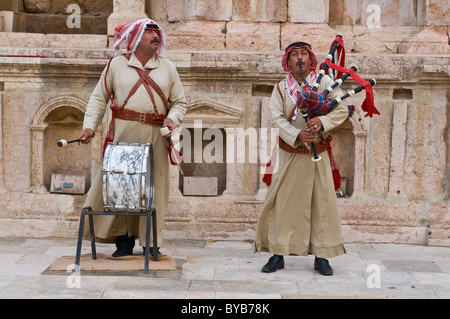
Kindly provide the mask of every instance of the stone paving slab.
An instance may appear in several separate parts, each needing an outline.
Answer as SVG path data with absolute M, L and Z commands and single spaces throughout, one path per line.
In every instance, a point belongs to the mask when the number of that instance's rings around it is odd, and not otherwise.
M 285 256 L 285 269 L 270 274 L 262 273 L 261 268 L 271 255 L 266 253 L 254 253 L 252 243 L 248 241 L 204 241 L 164 240 L 160 252 L 170 255 L 176 262 L 176 271 L 151 271 L 148 275 L 141 272 L 86 272 L 77 273 L 60 271 L 54 273 L 48 269 L 56 258 L 75 255 L 76 240 L 0 238 L 0 298 L 5 299 L 143 299 L 237 299 L 241 300 L 288 299 L 394 299 L 398 298 L 445 299 L 450 298 L 450 247 L 436 247 L 413 245 L 352 243 L 346 244 L 347 254 L 329 260 L 335 272 L 333 276 L 322 276 L 313 269 L 314 256 Z M 97 244 L 97 252 L 111 254 L 116 248 L 110 244 Z M 90 253 L 90 245 L 85 243 L 82 253 Z M 137 245 L 133 251 L 137 254 L 142 253 L 142 248 Z
M 432 273 L 442 273 L 443 271 L 437 266 L 435 262 L 426 260 L 384 260 L 383 263 L 389 271 L 394 272 L 411 272 Z

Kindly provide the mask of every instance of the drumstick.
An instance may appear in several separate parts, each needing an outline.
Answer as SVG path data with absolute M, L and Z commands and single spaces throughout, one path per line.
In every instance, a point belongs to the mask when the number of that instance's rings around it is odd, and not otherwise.
M 181 174 L 184 175 L 183 171 L 176 155 L 173 149 L 173 144 L 172 146 L 171 139 L 169 138 L 167 138 L 167 140 L 169 144 L 172 154 L 175 159 L 176 164 L 177 164 Z M 171 132 L 168 127 L 162 127 L 160 130 L 162 136 L 164 137 L 171 133 Z
M 66 139 L 61 139 L 61 140 L 57 142 L 57 144 L 59 147 L 63 147 L 67 146 L 67 144 L 75 142 L 79 142 L 81 140 L 79 139 L 68 141 L 64 140 Z

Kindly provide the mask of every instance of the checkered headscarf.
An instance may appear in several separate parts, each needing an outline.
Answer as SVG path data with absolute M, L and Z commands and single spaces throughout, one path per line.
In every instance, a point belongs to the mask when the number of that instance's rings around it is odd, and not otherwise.
M 294 48 L 305 48 L 309 53 L 311 61 L 311 71 L 315 71 L 316 68 L 318 64 L 318 61 L 316 55 L 312 52 L 310 44 L 303 42 L 295 42 L 291 44 L 285 49 L 285 51 L 284 55 L 282 59 L 282 63 L 283 69 L 287 72 L 293 72 L 287 63 L 290 53 Z
M 114 50 L 119 51 L 128 43 L 127 48 L 128 53 L 135 52 L 139 44 L 146 29 L 154 29 L 158 31 L 160 36 L 160 40 L 158 48 L 156 55 L 161 55 L 164 50 L 165 46 L 165 36 L 163 31 L 156 22 L 150 19 L 141 19 L 136 21 L 116 27 L 114 31 Z

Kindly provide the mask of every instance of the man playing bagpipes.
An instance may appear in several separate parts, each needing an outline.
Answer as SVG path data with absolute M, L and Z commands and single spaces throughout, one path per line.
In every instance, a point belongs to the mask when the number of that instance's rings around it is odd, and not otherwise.
M 282 59 L 282 66 L 288 74 L 285 79 L 275 85 L 269 105 L 272 125 L 279 130 L 278 168 L 276 172 L 266 174 L 263 180 L 269 187 L 257 227 L 255 245 L 255 252 L 268 252 L 274 254 L 262 269 L 263 272 L 273 272 L 284 267 L 283 256 L 294 255 L 305 256 L 311 254 L 315 256 L 314 268 L 324 275 L 332 275 L 333 271 L 326 258 L 338 256 L 345 253 L 333 177 L 335 165 L 331 152 L 329 131 L 341 125 L 349 116 L 349 108 L 340 103 L 339 97 L 344 94 L 337 84 L 332 88 L 334 81 L 322 71 L 316 73 L 317 59 L 309 44 L 304 42 L 295 42 L 288 46 Z M 328 89 L 326 98 L 320 93 Z M 314 84 L 320 76 L 320 86 Z M 337 99 L 332 107 L 329 100 Z M 275 159 L 273 155 L 271 168 Z

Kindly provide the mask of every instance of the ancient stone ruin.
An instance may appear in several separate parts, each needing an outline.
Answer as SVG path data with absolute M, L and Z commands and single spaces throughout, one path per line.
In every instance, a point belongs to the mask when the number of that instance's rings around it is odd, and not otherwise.
M 114 27 L 144 17 L 151 17 L 164 28 L 167 38 L 165 55 L 176 65 L 188 99 L 188 109 L 178 140 L 192 160 L 181 165 L 186 175 L 182 176 L 176 166 L 171 167 L 171 196 L 165 234 L 166 238 L 207 239 L 252 239 L 267 187 L 261 181 L 264 165 L 260 140 L 270 129 L 267 107 L 274 84 L 286 76 L 280 64 L 284 48 L 293 41 L 309 41 L 322 63 L 336 34 L 342 33 L 346 50 L 346 66 L 357 65 L 361 76 L 366 79 L 374 78 L 378 82 L 374 88 L 375 104 L 382 115 L 368 118 L 359 109 L 365 94 L 356 95 L 347 101 L 358 107 L 351 119 L 333 132 L 333 150 L 345 182 L 337 195 L 343 226 L 344 239 L 348 242 L 387 242 L 450 245 L 450 219 L 449 184 L 450 160 L 448 131 L 450 86 L 449 6 L 447 0 L 351 0 L 221 0 L 103 0 L 99 1 L 71 0 L 0 0 L 0 237 L 76 237 L 79 217 L 86 195 L 51 191 L 52 174 L 85 176 L 85 192 L 90 188 L 91 168 L 101 165 L 105 123 L 98 129 L 97 136 L 89 146 L 56 147 L 57 140 L 76 138 L 81 129 L 86 104 L 109 58 L 113 56 L 112 39 Z M 213 135 L 224 147 L 221 161 L 209 162 L 204 159 L 211 154 Z M 342 85 L 346 91 L 356 86 L 352 79 Z

